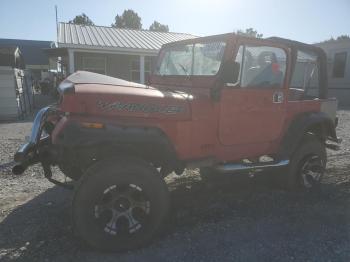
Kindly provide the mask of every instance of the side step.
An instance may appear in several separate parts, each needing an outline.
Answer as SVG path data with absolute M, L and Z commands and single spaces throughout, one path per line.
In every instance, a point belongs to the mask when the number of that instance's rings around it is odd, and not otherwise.
M 288 165 L 290 161 L 288 160 L 282 160 L 278 162 L 272 162 L 262 163 L 252 164 L 234 163 L 230 163 L 214 166 L 214 168 L 217 172 L 225 174 L 226 173 L 232 173 L 238 171 L 258 171 L 266 169 L 273 168 L 284 167 Z

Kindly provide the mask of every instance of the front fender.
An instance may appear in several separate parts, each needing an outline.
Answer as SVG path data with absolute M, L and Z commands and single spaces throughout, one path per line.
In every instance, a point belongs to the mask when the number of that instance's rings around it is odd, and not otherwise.
M 77 157 L 77 161 L 84 162 L 88 162 L 92 159 L 97 159 L 123 154 L 133 155 L 147 160 L 158 165 L 176 166 L 178 159 L 175 150 L 164 132 L 158 128 L 154 127 L 133 127 L 121 126 L 109 124 L 105 124 L 103 128 L 98 129 L 94 128 L 88 128 L 81 126 L 79 122 L 72 121 L 65 124 L 61 131 L 57 134 L 54 140 L 55 145 L 63 149 L 64 154 L 70 154 L 75 157 Z

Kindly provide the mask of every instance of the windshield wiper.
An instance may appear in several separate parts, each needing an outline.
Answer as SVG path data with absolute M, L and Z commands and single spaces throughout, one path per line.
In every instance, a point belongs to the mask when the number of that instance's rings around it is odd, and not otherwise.
M 180 69 L 184 69 L 183 70 L 188 77 L 189 75 L 187 69 L 184 67 L 185 66 L 179 63 L 177 64 L 182 68 Z

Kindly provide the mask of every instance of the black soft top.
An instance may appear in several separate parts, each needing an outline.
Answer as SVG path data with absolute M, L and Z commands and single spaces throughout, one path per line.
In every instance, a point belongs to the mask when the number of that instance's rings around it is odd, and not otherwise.
M 319 98 L 323 99 L 327 98 L 328 92 L 327 64 L 327 58 L 325 52 L 321 48 L 314 45 L 304 43 L 288 39 L 277 37 L 271 37 L 267 38 L 257 39 L 259 40 L 273 42 L 278 43 L 287 47 L 291 49 L 292 61 L 292 71 L 297 59 L 297 54 L 298 50 L 303 51 L 309 51 L 313 52 L 317 55 L 318 59 L 318 64 L 320 68 L 319 75 Z M 234 33 L 227 33 L 225 34 L 215 35 L 177 41 L 169 43 L 163 45 L 162 48 L 169 46 L 176 45 L 180 43 L 186 44 L 187 43 L 192 43 L 202 41 L 219 39 L 223 39 L 228 40 L 233 37 L 235 38 L 248 39 L 249 37 L 241 35 Z
M 287 46 L 293 49 L 310 50 L 311 50 L 318 53 L 324 53 L 323 49 L 317 46 L 293 40 L 277 37 L 271 37 L 267 38 L 264 39 L 268 40 L 273 41 Z
M 297 56 L 297 52 L 298 50 L 305 51 L 311 51 L 316 53 L 318 57 L 318 63 L 320 67 L 319 81 L 320 87 L 320 98 L 327 98 L 328 93 L 328 89 L 327 66 L 327 58 L 326 54 L 323 49 L 314 45 L 312 45 L 296 41 L 278 37 L 268 37 L 270 38 L 266 38 L 266 40 L 273 41 L 282 44 L 291 48 L 292 52 L 292 57 L 293 69 L 295 64 Z

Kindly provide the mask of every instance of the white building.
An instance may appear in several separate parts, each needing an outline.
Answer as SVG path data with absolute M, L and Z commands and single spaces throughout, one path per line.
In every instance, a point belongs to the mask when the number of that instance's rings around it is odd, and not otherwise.
M 163 44 L 176 41 L 194 38 L 195 36 L 189 34 L 168 32 L 157 32 L 145 30 L 139 30 L 123 29 L 101 26 L 89 26 L 64 23 L 60 23 L 59 27 L 58 48 L 54 48 L 47 51 L 51 57 L 62 57 L 61 65 L 67 75 L 78 70 L 90 71 L 124 79 L 136 82 L 144 83 L 147 75 L 150 71 L 159 50 Z
M 337 40 L 316 44 L 320 47 L 325 51 L 327 55 L 328 65 L 328 76 L 329 96 L 333 96 L 337 97 L 340 106 L 350 106 L 350 43 L 350 39 L 348 40 Z

